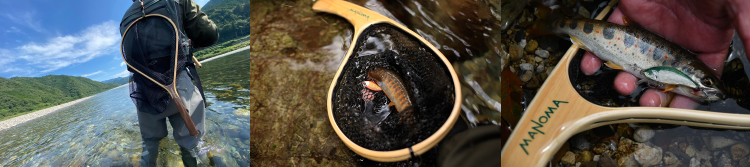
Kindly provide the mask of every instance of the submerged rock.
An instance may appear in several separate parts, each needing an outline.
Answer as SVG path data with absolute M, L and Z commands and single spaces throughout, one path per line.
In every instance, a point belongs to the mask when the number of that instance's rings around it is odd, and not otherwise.
M 709 145 L 711 150 L 714 150 L 723 148 L 737 143 L 737 141 L 720 136 L 711 136 L 709 140 L 710 143 L 707 145 Z
M 575 157 L 576 157 L 574 153 L 570 151 L 568 151 L 568 153 L 567 151 L 561 160 L 563 164 L 574 164 L 575 162 Z
M 655 132 L 649 126 L 645 125 L 636 129 L 633 135 L 633 139 L 636 141 L 641 142 L 645 142 L 655 136 Z
M 642 166 L 652 166 L 658 164 L 662 159 L 662 149 L 659 147 L 650 147 L 645 144 L 639 143 L 638 142 L 637 147 L 638 148 L 634 153 L 634 159 L 639 162 Z
M 593 157 L 591 152 L 587 150 L 582 152 L 579 155 L 580 158 L 580 162 L 584 163 L 592 161 Z
M 732 159 L 736 161 L 737 161 L 747 156 L 750 151 L 750 148 L 748 148 L 748 145 L 744 143 L 738 143 L 740 144 L 736 144 L 731 147 Z
M 676 155 L 675 155 L 671 152 L 667 151 L 664 156 L 663 159 L 665 164 L 669 165 L 678 163 L 679 161 L 679 160 Z

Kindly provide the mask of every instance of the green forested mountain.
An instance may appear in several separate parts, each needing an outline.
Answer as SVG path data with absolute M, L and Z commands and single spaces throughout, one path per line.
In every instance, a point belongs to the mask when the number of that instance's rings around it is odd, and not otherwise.
M 237 38 L 249 35 L 250 34 L 249 27 L 250 3 L 246 0 L 211 0 L 204 5 L 201 10 L 208 15 L 211 20 L 215 23 L 219 30 L 219 40 L 217 44 Z
M 50 75 L 42 77 L 14 77 L 9 79 L 0 77 L 0 120 L 17 115 L 44 108 L 53 106 L 98 93 L 119 86 L 119 84 L 107 84 L 91 80 L 84 77 L 77 77 L 61 75 Z
M 120 85 L 128 84 L 130 80 L 129 81 L 129 77 L 117 77 L 119 78 L 114 78 L 107 80 L 101 82 L 104 83 L 112 83 Z

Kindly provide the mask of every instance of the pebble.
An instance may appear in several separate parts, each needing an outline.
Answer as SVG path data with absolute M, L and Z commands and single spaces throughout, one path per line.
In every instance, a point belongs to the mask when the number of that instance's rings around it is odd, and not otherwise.
M 750 157 L 746 157 L 744 158 L 739 161 L 739 165 L 738 166 L 742 167 L 746 167 L 750 166 Z
M 532 67 L 534 66 L 528 63 L 523 63 L 518 66 L 523 70 L 528 71 L 532 71 L 534 67 Z
M 737 141 L 720 136 L 711 136 L 709 141 L 710 141 L 709 145 L 711 148 L 711 150 L 714 150 L 723 148 L 737 143 Z
M 665 164 L 669 165 L 674 164 L 678 162 L 679 162 L 679 160 L 676 155 L 675 155 L 671 152 L 667 151 L 664 156 L 663 159 Z
M 531 53 L 532 53 L 537 49 L 538 45 L 537 41 L 535 40 L 530 40 L 526 46 L 525 49 L 526 52 Z
M 524 82 L 528 82 L 532 77 L 533 76 L 533 72 L 531 71 L 525 71 L 523 75 L 519 78 Z
M 549 56 L 549 51 L 541 49 L 539 49 L 535 51 L 535 54 L 542 58 L 548 58 Z
M 545 69 L 544 65 L 543 64 L 539 64 L 536 69 L 536 72 L 539 73 L 543 72 Z
M 592 160 L 595 161 L 597 161 L 597 163 L 600 159 L 600 155 L 594 155 Z
M 690 167 L 698 167 L 700 166 L 700 162 L 699 160 L 695 158 L 691 158 L 690 163 Z
M 632 132 L 632 128 L 627 125 L 629 124 L 618 124 L 616 134 L 617 134 L 621 137 L 625 137 L 629 138 L 633 135 Z
M 579 161 L 584 163 L 592 161 L 593 157 L 591 152 L 587 150 L 585 151 L 584 151 L 579 154 L 580 159 L 581 160 Z
M 643 166 L 652 166 L 658 164 L 662 159 L 662 149 L 659 147 L 650 147 L 645 144 L 641 143 L 638 143 L 637 149 L 634 153 L 634 158 Z
M 645 126 L 644 124 L 644 126 L 637 128 L 634 133 L 633 138 L 636 141 L 641 142 L 645 142 L 655 136 L 655 132 L 649 126 Z
M 479 71 L 480 69 L 474 61 L 464 61 L 464 63 L 462 63 L 463 66 L 470 71 Z
M 473 59 L 473 60 L 477 67 L 481 69 L 485 69 L 487 66 L 487 60 L 485 58 L 481 57 L 477 58 Z
M 574 164 L 575 160 L 575 154 L 573 152 L 569 151 L 568 152 L 567 151 L 561 160 L 563 164 Z
M 748 148 L 748 145 L 744 143 L 738 143 L 740 144 L 736 144 L 731 147 L 731 151 L 733 160 L 737 161 L 747 156 L 750 151 L 750 148 Z
M 587 141 L 584 135 L 575 135 L 574 137 L 570 139 L 571 143 L 572 146 L 580 150 L 588 150 L 591 148 L 591 144 Z
M 710 151 L 708 150 L 704 147 L 701 151 L 697 153 L 695 157 L 699 158 L 700 159 L 707 160 L 711 159 Z
M 511 45 L 509 48 L 510 60 L 514 61 L 519 59 L 523 57 L 524 54 L 523 47 L 519 45 Z
M 721 155 L 723 156 L 719 157 L 718 162 L 718 166 L 720 167 L 733 166 L 731 165 L 732 161 L 727 155 L 728 154 L 723 154 Z
M 579 14 L 585 18 L 590 18 L 590 13 L 587 9 L 582 6 L 581 6 L 578 11 Z
M 625 167 L 640 167 L 639 163 L 635 160 L 633 156 L 628 156 L 626 157 L 621 157 L 618 161 L 618 166 Z
M 696 154 L 697 150 L 692 146 L 694 145 L 690 145 L 686 148 L 685 152 L 688 156 L 692 157 Z
M 534 58 L 535 62 L 541 62 L 544 60 L 540 57 L 536 57 Z
M 617 167 L 617 165 L 611 157 L 610 155 L 606 154 L 602 154 L 602 157 L 600 161 L 599 160 L 599 165 L 602 167 Z

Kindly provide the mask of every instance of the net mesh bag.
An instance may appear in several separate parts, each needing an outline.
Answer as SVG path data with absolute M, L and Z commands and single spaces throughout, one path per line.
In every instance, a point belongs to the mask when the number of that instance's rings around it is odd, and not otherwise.
M 185 69 L 187 59 L 187 55 L 180 49 L 178 55 L 178 59 L 175 59 L 175 48 L 180 46 L 175 44 L 176 37 L 173 25 L 166 18 L 153 16 L 143 18 L 132 25 L 123 38 L 123 46 L 129 46 L 129 48 L 123 48 L 123 56 L 125 60 L 132 68 L 128 66 L 128 71 L 133 73 L 131 80 L 136 84 L 130 84 L 130 97 L 137 106 L 145 107 L 151 109 L 139 110 L 151 114 L 157 114 L 161 113 L 165 110 L 171 99 L 169 93 L 156 83 L 144 77 L 144 75 L 149 77 L 160 84 L 165 86 L 172 84 L 175 70 Z M 177 66 L 175 67 L 175 61 L 177 61 Z M 138 73 L 136 69 L 144 74 Z
M 400 29 L 390 24 L 380 23 L 371 26 L 364 30 L 356 42 L 355 49 L 351 54 L 350 59 L 343 68 L 339 81 L 335 86 L 332 99 L 333 116 L 338 126 L 347 137 L 358 145 L 371 150 L 382 151 L 388 151 L 406 148 L 421 142 L 434 133 L 442 126 L 449 116 L 454 105 L 454 89 L 450 73 L 439 57 L 427 46 L 419 42 L 419 40 Z M 381 67 L 393 71 L 401 77 L 405 86 L 409 90 L 414 103 L 411 115 L 396 111 L 395 107 L 388 107 L 389 100 L 386 94 L 381 91 L 368 91 L 361 83 L 369 79 L 367 72 L 373 67 Z M 390 113 L 383 121 L 375 124 L 366 120 L 367 111 L 385 111 Z M 416 121 L 412 124 L 399 123 L 399 118 L 404 116 L 414 117 Z M 369 95 L 374 96 L 369 106 L 363 97 Z M 366 109 L 373 106 L 371 110 Z

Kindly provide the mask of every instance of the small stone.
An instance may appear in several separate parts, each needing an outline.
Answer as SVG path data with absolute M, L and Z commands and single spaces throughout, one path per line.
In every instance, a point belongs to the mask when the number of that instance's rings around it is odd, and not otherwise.
M 627 125 L 629 124 L 618 124 L 617 129 L 617 134 L 621 137 L 631 138 L 633 134 L 632 128 Z
M 536 69 L 536 72 L 539 73 L 543 72 L 545 69 L 543 65 L 544 64 L 539 64 Z
M 731 165 L 732 161 L 727 155 L 728 154 L 722 154 L 722 156 L 720 156 L 718 160 L 718 164 L 716 164 L 720 167 L 733 166 Z
M 575 154 L 573 152 L 569 151 L 567 152 L 566 152 L 561 161 L 562 161 L 563 164 L 574 164 L 575 160 Z
M 669 165 L 677 163 L 679 160 L 676 155 L 675 155 L 671 152 L 667 151 L 665 154 L 665 156 L 663 158 L 665 164 Z
M 579 14 L 585 18 L 590 18 L 590 13 L 587 9 L 582 6 L 581 6 L 578 11 Z
M 575 167 L 580 167 L 581 166 L 581 162 L 576 162 L 575 165 Z
M 478 68 L 483 69 L 485 69 L 487 66 L 487 60 L 485 58 L 481 57 L 479 58 L 477 58 L 473 59 L 474 63 L 476 64 Z
M 536 57 L 535 56 L 534 61 L 538 63 L 543 61 L 544 60 L 540 57 Z
M 737 143 L 737 141 L 720 136 L 711 136 L 709 140 L 710 141 L 709 145 L 711 148 L 711 150 L 714 150 L 723 148 Z
M 532 67 L 534 66 L 528 63 L 523 63 L 518 66 L 523 70 L 528 71 L 532 71 L 534 67 Z
M 539 49 L 535 51 L 535 54 L 542 58 L 548 58 L 549 56 L 549 51 L 541 49 Z
M 633 138 L 636 141 L 641 142 L 645 142 L 654 137 L 655 133 L 649 126 L 645 125 L 644 126 L 637 128 L 634 133 Z
M 514 61 L 519 59 L 523 57 L 524 54 L 523 47 L 518 45 L 511 45 L 509 48 L 510 60 Z
M 697 150 L 692 146 L 694 145 L 689 145 L 686 149 L 685 151 L 687 152 L 685 152 L 688 156 L 692 157 L 696 154 Z
M 538 45 L 537 41 L 535 40 L 530 40 L 527 45 L 526 44 L 525 51 L 528 53 L 532 53 L 537 49 Z
M 599 160 L 599 165 L 602 167 L 617 167 L 617 165 L 611 157 L 610 155 L 606 154 L 602 154 L 602 157 L 600 161 Z
M 627 156 L 625 157 L 621 157 L 616 161 L 618 162 L 618 166 L 625 167 L 638 167 L 640 166 L 638 162 L 635 160 L 633 156 Z
M 585 151 L 584 151 L 579 154 L 580 160 L 580 162 L 588 162 L 592 161 L 593 157 L 591 152 L 587 150 Z
M 711 159 L 710 151 L 708 150 L 704 147 L 702 150 L 696 153 L 696 157 L 700 159 L 707 160 Z
M 637 149 L 634 153 L 634 158 L 643 166 L 652 166 L 657 164 L 661 161 L 662 157 L 662 149 L 659 147 L 650 147 L 645 144 L 641 143 L 638 143 Z
M 594 155 L 592 160 L 595 161 L 599 162 L 597 161 L 599 161 L 601 156 L 599 155 Z
M 749 167 L 750 165 L 750 157 L 744 157 L 746 158 L 742 158 L 739 162 L 739 165 L 737 166 L 742 167 Z
M 584 135 L 575 135 L 574 137 L 570 139 L 571 145 L 575 148 L 579 149 L 580 150 L 589 150 L 591 147 L 591 145 L 587 140 Z
M 690 163 L 690 167 L 699 167 L 700 165 L 700 161 L 696 158 L 691 158 Z
M 524 73 L 520 78 L 523 82 L 527 82 L 532 78 L 533 74 L 531 71 L 524 71 Z
M 732 159 L 736 161 L 737 161 L 747 156 L 750 151 L 750 148 L 748 148 L 748 145 L 744 143 L 738 143 L 740 144 L 736 144 L 731 147 Z

